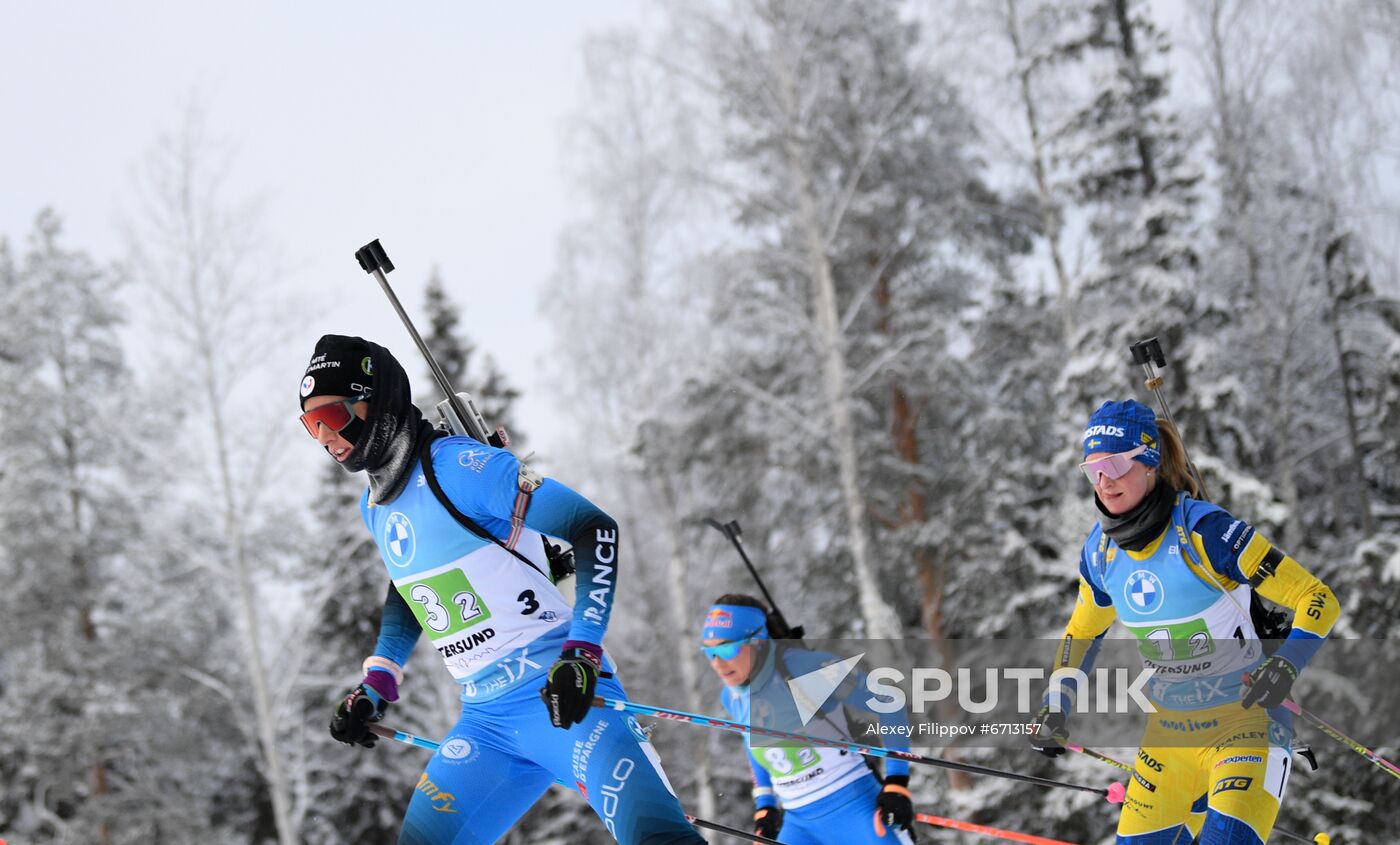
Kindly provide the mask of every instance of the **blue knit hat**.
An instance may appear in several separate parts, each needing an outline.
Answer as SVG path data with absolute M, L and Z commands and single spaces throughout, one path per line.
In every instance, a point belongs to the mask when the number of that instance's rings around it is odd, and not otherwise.
M 1117 453 L 1126 452 L 1145 445 L 1147 450 L 1133 459 L 1150 467 L 1157 467 L 1161 461 L 1160 446 L 1160 436 L 1154 413 L 1150 407 L 1133 399 L 1121 402 L 1108 401 L 1092 414 L 1082 437 L 1084 457 L 1094 452 Z

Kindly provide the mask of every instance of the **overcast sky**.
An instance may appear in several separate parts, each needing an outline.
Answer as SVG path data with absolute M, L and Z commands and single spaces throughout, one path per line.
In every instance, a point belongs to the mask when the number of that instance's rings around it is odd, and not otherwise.
M 22 242 L 38 209 L 52 206 L 66 221 L 69 247 L 88 249 L 102 261 L 118 259 L 124 248 L 118 219 L 130 203 L 134 167 L 160 134 L 179 125 L 183 104 L 196 94 L 207 106 L 209 130 L 237 146 L 230 198 L 266 195 L 268 228 L 288 263 L 274 271 L 316 308 L 309 309 L 304 346 L 276 364 L 288 370 L 288 398 L 317 336 L 330 331 L 375 337 L 400 355 L 421 393 L 430 389 L 408 339 L 373 281 L 359 270 L 352 253 L 378 236 L 399 268 L 390 278 L 414 315 L 421 314 L 421 292 L 431 265 L 439 264 L 456 300 L 467 303 L 470 335 L 494 355 L 526 397 L 520 417 L 543 449 L 563 425 L 546 396 L 542 358 L 552 346 L 539 311 L 539 289 L 552 271 L 557 233 L 567 218 L 571 190 L 559 169 L 567 115 L 579 107 L 580 47 L 585 35 L 611 27 L 646 24 L 648 11 L 639 0 L 598 2 L 369 4 L 364 2 L 122 3 L 1 1 L 0 98 L 6 115 L 0 137 L 0 234 Z

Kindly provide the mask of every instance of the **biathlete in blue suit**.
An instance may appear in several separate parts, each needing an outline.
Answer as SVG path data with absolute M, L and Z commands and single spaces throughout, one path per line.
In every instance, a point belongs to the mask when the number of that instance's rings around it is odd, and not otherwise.
M 821 745 L 767 744 L 750 736 L 749 761 L 754 777 L 755 833 L 792 845 L 890 845 L 915 842 L 907 761 L 887 758 L 883 784 L 859 754 Z M 802 694 L 786 682 L 838 662 L 832 655 L 782 645 L 770 637 L 765 604 L 750 595 L 730 594 L 717 599 L 704 620 L 700 649 L 725 685 L 720 703 L 734 720 L 759 727 L 767 725 L 829 739 L 852 740 L 843 708 L 850 707 L 879 716 L 888 748 L 907 751 L 907 719 L 903 710 L 881 715 L 869 708 L 861 673 L 852 671 L 825 701 L 805 703 L 811 719 L 801 720 L 794 694 Z
M 364 680 L 344 696 L 330 726 L 335 740 L 373 747 L 370 727 L 397 698 L 405 664 L 421 634 L 426 634 L 461 688 L 462 714 L 419 778 L 398 839 L 409 845 L 481 845 L 496 842 L 556 779 L 575 785 L 617 841 L 633 845 L 705 842 L 687 821 L 654 751 L 632 716 L 590 709 L 594 694 L 626 698 L 601 647 L 617 585 L 619 536 L 616 522 L 584 497 L 552 479 L 542 478 L 505 450 L 437 432 L 413 405 L 407 375 L 387 349 L 359 338 L 327 334 L 318 343 L 301 385 L 302 423 L 332 457 L 350 472 L 367 472 L 369 484 L 360 508 L 391 580 L 374 652 L 363 664 Z M 577 562 L 576 604 L 571 607 L 553 583 L 542 535 L 570 542 Z

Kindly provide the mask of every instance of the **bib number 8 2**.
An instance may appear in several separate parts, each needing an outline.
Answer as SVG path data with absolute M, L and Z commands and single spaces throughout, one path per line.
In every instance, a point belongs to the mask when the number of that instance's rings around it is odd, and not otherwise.
M 818 755 L 811 747 L 796 748 L 771 747 L 764 750 L 763 755 L 766 767 L 774 774 L 781 776 L 789 775 L 807 768 L 815 764 L 818 760 Z

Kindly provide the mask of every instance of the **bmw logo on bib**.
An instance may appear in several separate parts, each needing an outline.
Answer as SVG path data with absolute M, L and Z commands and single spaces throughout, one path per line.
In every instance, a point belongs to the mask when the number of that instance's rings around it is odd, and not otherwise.
M 399 512 L 393 512 L 386 521 L 384 531 L 384 549 L 395 566 L 406 567 L 412 562 L 416 546 L 413 528 L 407 516 Z
M 1125 585 L 1125 596 L 1131 609 L 1139 613 L 1148 614 L 1155 612 L 1162 606 L 1164 598 L 1164 590 L 1161 582 L 1155 574 L 1146 570 L 1136 570 L 1128 578 Z

